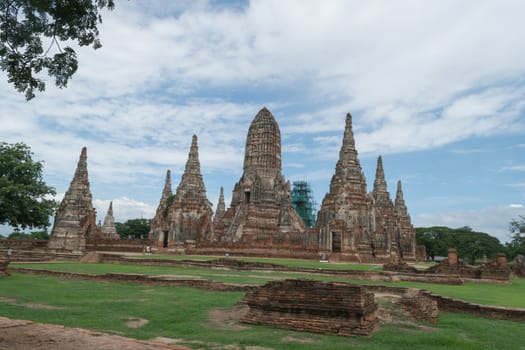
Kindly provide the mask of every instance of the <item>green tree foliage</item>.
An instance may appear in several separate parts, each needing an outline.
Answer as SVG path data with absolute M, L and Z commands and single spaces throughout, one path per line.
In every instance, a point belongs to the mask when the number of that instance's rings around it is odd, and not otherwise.
M 31 160 L 33 154 L 28 146 L 22 143 L 10 144 L 2 142 L 0 145 L 0 224 L 6 224 L 13 227 L 22 229 L 35 227 L 42 228 L 49 226 L 49 218 L 53 213 L 57 205 L 55 201 L 47 197 L 55 194 L 54 188 L 47 186 L 42 178 L 43 163 Z
M 97 25 L 102 22 L 100 11 L 105 8 L 112 10 L 114 6 L 114 0 L 0 0 L 0 68 L 6 72 L 9 82 L 30 101 L 35 95 L 35 91 L 45 91 L 45 82 L 37 76 L 44 68 L 50 77 L 54 78 L 56 86 L 60 88 L 66 87 L 68 81 L 77 70 L 78 62 L 75 50 L 69 46 L 63 46 L 67 43 L 75 42 L 81 46 L 91 46 L 95 49 L 101 47 Z M 55 53 L 51 56 L 51 49 Z
M 511 236 L 511 241 L 506 244 L 507 256 L 511 261 L 518 255 L 525 255 L 525 215 L 519 215 L 518 220 L 514 219 L 510 222 L 509 229 Z
M 43 230 L 41 231 L 35 231 L 28 233 L 22 232 L 20 231 L 16 231 L 8 235 L 7 239 L 32 240 L 48 240 L 49 238 L 49 234 L 47 230 Z
M 447 227 L 435 226 L 437 227 L 422 227 L 416 228 L 416 241 L 418 245 L 425 245 L 427 253 L 432 260 L 437 256 L 447 256 L 448 248 L 456 248 L 460 258 L 466 259 L 469 263 L 474 263 L 477 259 L 481 259 L 485 255 L 489 258 L 494 258 L 499 253 L 504 251 L 504 248 L 498 239 L 486 233 L 473 231 L 470 227 L 463 227 L 454 229 Z
M 138 219 L 131 219 L 126 221 L 125 223 L 115 222 L 115 226 L 118 233 L 121 239 L 146 239 L 148 235 L 150 228 L 152 219 L 136 218 Z

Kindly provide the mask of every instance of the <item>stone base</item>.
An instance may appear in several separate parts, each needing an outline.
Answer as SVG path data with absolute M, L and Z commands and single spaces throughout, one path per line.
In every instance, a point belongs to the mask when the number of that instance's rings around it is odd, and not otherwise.
M 270 282 L 249 294 L 244 299 L 251 310 L 242 318 L 242 322 L 253 324 L 260 324 L 275 327 L 325 334 L 335 334 L 345 336 L 368 335 L 378 329 L 379 321 L 376 315 L 377 306 L 374 302 L 374 295 L 361 286 L 344 283 L 327 283 L 309 280 L 287 280 Z

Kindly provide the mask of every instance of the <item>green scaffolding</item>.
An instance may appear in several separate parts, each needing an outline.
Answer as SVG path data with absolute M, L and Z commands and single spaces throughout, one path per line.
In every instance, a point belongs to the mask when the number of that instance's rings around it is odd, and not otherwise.
M 292 185 L 292 191 L 291 196 L 292 206 L 302 218 L 306 226 L 311 227 L 315 226 L 316 222 L 316 203 L 313 197 L 313 193 L 311 189 L 309 184 L 305 181 L 294 181 Z

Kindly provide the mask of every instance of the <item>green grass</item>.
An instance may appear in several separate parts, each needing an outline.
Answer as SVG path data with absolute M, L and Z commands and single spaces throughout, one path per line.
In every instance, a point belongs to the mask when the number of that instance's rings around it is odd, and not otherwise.
M 341 270 L 363 270 L 382 271 L 382 265 L 374 264 L 362 264 L 323 262 L 316 260 L 294 259 L 265 258 L 263 257 L 231 257 L 235 259 L 252 262 L 262 262 L 283 265 L 289 267 L 318 268 Z M 222 258 L 222 256 L 183 255 L 159 255 L 156 254 L 152 255 L 135 255 L 129 256 L 130 258 L 145 259 L 177 260 L 196 260 L 207 261 Z
M 353 280 L 342 277 L 325 276 L 278 272 L 274 273 L 255 271 L 211 270 L 207 269 L 149 266 L 126 264 L 86 264 L 61 262 L 63 263 L 13 264 L 9 266 L 46 269 L 58 271 L 87 273 L 94 274 L 102 274 L 110 272 L 123 273 L 137 273 L 153 275 L 178 275 L 192 277 L 198 277 L 227 283 L 248 284 L 263 284 L 271 280 L 290 278 L 306 278 L 327 281 L 341 281 L 365 284 L 379 284 L 426 289 L 441 295 L 457 298 L 476 303 L 503 306 L 525 308 L 525 279 L 512 279 L 512 284 L 508 285 L 496 284 L 486 284 L 471 282 L 467 282 L 463 285 L 447 285 L 427 283 L 407 282 L 399 282 L 393 283 L 359 280 Z
M 93 329 L 140 339 L 150 339 L 158 336 L 184 339 L 183 345 L 204 349 L 224 348 L 228 345 L 236 345 L 240 348 L 256 346 L 278 349 L 347 349 L 351 348 L 368 349 L 525 349 L 521 336 L 525 331 L 525 323 L 489 320 L 467 315 L 441 314 L 438 324 L 425 331 L 418 330 L 409 325 L 384 324 L 372 337 L 361 337 L 351 338 L 302 333 L 259 326 L 248 326 L 240 330 L 226 329 L 210 320 L 208 311 L 218 308 L 228 310 L 243 297 L 243 293 L 233 292 L 214 292 L 195 289 L 174 287 L 153 287 L 122 283 L 107 283 L 20 274 L 14 273 L 10 278 L 0 278 L 0 315 L 17 319 L 24 319 Z M 125 323 L 130 318 L 145 319 L 150 322 L 138 329 L 128 328 Z M 60 307 L 62 309 L 35 308 L 36 304 Z M 5 300 L 16 299 L 16 305 Z

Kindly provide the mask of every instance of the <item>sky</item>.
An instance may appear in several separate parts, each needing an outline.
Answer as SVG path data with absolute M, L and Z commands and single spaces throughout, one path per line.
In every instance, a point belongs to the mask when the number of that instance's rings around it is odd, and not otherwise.
M 406 203 L 414 226 L 469 227 L 509 241 L 509 220 L 525 214 L 525 30 L 524 1 L 362 1 L 334 0 L 184 1 L 116 1 L 115 11 L 103 11 L 100 29 L 102 49 L 78 48 L 79 68 L 66 89 L 57 89 L 48 77 L 46 91 L 29 102 L 8 83 L 5 74 L 0 71 L 0 140 L 8 143 L 23 142 L 31 147 L 35 160 L 44 161 L 44 180 L 57 191 L 57 200 L 62 198 L 73 176 L 82 146 L 87 146 L 90 186 L 99 220 L 103 220 L 111 199 L 116 221 L 152 217 L 159 202 L 167 169 L 171 169 L 174 192 L 180 180 L 193 135 L 198 135 L 200 162 L 209 200 L 215 205 L 222 185 L 228 205 L 233 187 L 241 176 L 247 130 L 258 111 L 265 105 L 274 115 L 281 129 L 283 174 L 287 180 L 308 180 L 318 207 L 327 192 L 341 146 L 346 113 L 351 113 L 357 150 L 370 192 L 373 186 L 377 157 L 382 154 L 388 190 L 394 199 L 397 179 L 402 181 Z M 0 233 L 12 232 L 10 228 L 2 227 Z

